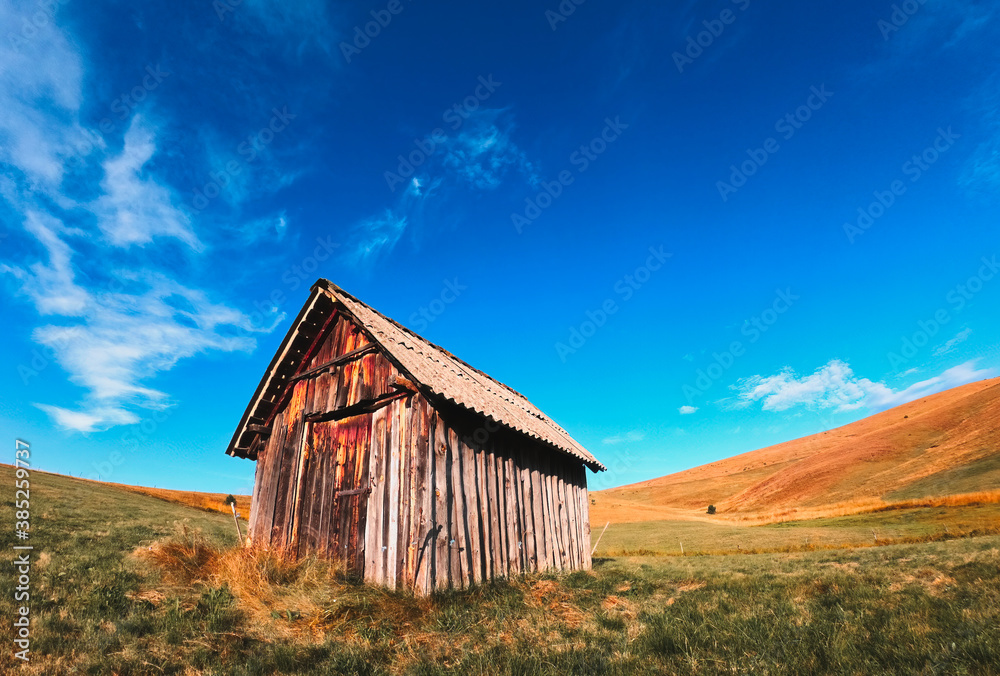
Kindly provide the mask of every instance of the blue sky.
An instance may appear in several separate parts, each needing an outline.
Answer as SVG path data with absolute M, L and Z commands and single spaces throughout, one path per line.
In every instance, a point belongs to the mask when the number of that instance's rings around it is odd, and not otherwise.
M 13 452 L 15 436 L 29 441 L 38 468 L 128 483 L 248 493 L 254 465 L 222 454 L 260 376 L 316 277 L 325 277 L 528 396 L 611 468 L 590 482 L 600 488 L 643 480 L 843 424 L 928 393 L 1000 374 L 998 196 L 1000 179 L 999 8 L 988 2 L 770 4 L 751 0 L 670 3 L 516 2 L 440 6 L 405 0 L 367 3 L 205 1 L 140 3 L 7 2 L 0 9 L 0 232 L 3 314 L 0 427 Z

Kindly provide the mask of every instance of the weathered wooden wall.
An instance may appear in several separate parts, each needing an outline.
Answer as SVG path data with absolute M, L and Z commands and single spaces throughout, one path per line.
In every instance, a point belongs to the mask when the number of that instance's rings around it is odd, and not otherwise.
M 586 569 L 591 568 L 586 469 L 579 461 L 543 444 L 440 401 L 433 405 L 422 394 L 396 389 L 397 368 L 377 350 L 365 351 L 368 340 L 349 320 L 337 315 L 317 341 L 270 424 L 270 437 L 259 455 L 250 521 L 252 541 L 303 555 L 312 552 L 345 560 L 349 569 L 371 582 L 426 593 L 439 589 L 464 587 L 496 577 L 532 571 Z
M 496 577 L 536 571 L 590 569 L 590 533 L 585 468 L 578 461 L 518 434 L 480 423 L 459 411 L 435 408 L 419 393 L 406 401 L 399 401 L 375 413 L 369 474 L 376 487 L 369 500 L 365 574 L 367 581 L 426 593 L 436 589 L 461 588 Z

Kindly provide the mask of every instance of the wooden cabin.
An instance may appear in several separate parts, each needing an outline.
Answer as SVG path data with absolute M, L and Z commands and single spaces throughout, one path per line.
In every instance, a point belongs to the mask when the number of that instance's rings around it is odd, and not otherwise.
M 318 280 L 261 380 L 231 440 L 227 454 L 257 461 L 248 537 L 255 545 L 283 549 L 297 556 L 313 553 L 343 560 L 348 570 L 373 583 L 427 594 L 435 590 L 466 587 L 495 577 L 536 571 L 590 569 L 591 563 L 586 470 L 603 471 L 603 465 L 522 395 L 391 320 L 328 281 Z

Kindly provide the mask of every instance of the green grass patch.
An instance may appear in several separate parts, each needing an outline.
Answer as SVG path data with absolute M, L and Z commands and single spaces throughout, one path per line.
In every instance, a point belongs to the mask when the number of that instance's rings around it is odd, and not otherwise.
M 32 476 L 32 661 L 16 665 L 8 649 L 0 660 L 0 672 L 31 674 L 462 674 L 554 675 L 579 674 L 997 674 L 1000 664 L 1000 535 L 887 546 L 748 555 L 597 557 L 593 572 L 531 576 L 425 598 L 363 586 L 340 575 L 336 566 L 314 560 L 292 563 L 235 549 L 236 537 L 231 518 L 65 477 L 37 474 Z M 953 525 L 955 514 L 883 514 L 777 525 L 760 530 L 775 543 L 816 531 L 844 533 L 868 529 L 930 528 L 938 517 Z M 687 524 L 682 531 L 693 549 L 755 529 L 706 530 L 706 524 Z M 0 613 L 13 617 L 13 575 L 0 575 Z M 646 525 L 646 545 L 655 546 L 667 526 Z M 8 491 L 0 508 L 5 523 L 12 524 L 13 505 Z M 992 512 L 962 512 L 972 525 Z M 10 527 L 0 537 L 7 550 L 14 544 Z M 0 467 L 0 480 L 12 481 L 11 470 Z

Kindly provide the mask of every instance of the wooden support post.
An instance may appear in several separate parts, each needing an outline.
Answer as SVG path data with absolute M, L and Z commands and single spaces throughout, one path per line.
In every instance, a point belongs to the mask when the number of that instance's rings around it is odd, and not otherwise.
M 591 557 L 595 553 L 600 541 L 610 524 L 610 521 L 608 521 L 605 527 L 595 543 L 591 553 Z
M 235 502 L 230 504 L 237 530 L 238 534 L 238 539 L 241 544 L 241 546 L 245 546 L 240 526 L 238 521 L 238 517 L 235 508 Z

